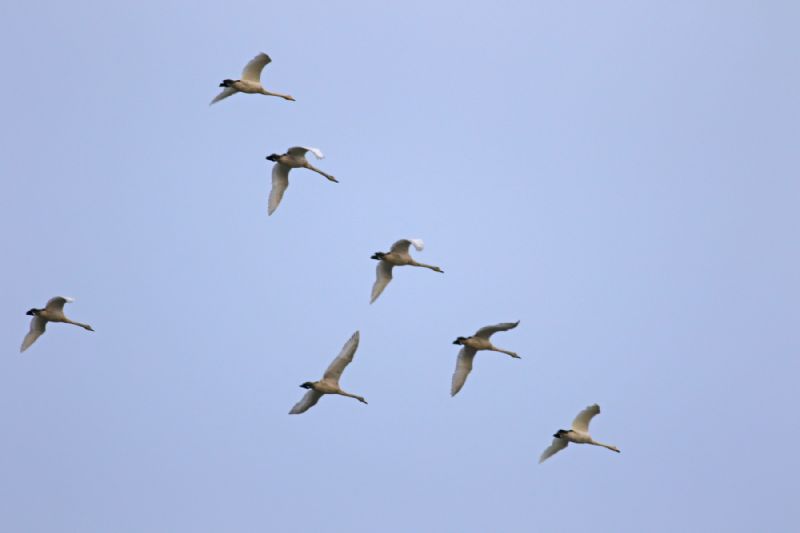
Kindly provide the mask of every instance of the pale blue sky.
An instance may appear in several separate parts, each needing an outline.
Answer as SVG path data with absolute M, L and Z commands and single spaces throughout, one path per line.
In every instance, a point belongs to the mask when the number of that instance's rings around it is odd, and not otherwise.
M 794 531 L 798 526 L 798 424 L 792 410 L 797 397 L 800 246 L 798 242 L 799 5 L 792 2 L 339 2 L 198 4 L 142 1 L 122 7 L 103 2 L 9 2 L 0 7 L 0 48 L 3 58 L 0 247 L 5 253 L 0 366 L 0 529 L 15 532 L 484 532 L 557 532 Z M 270 165 L 263 157 L 298 144 L 318 146 L 328 157 L 318 165 L 341 180 L 338 184 L 298 170 L 277 213 L 266 217 Z M 371 403 L 327 397 L 304 416 L 286 414 L 356 328 L 363 341 L 341 384 Z M 463 391 L 451 399 L 448 390 L 458 348 L 451 341 L 487 324 L 521 319 L 519 329 L 496 336 L 497 345 L 519 352 L 522 360 L 481 353 Z M 368 304 L 376 264 L 369 257 L 401 237 L 422 237 L 427 246 L 417 259 L 442 266 L 446 274 L 403 268 L 373 307 Z M 576 445 L 538 466 L 538 455 L 581 408 L 596 401 L 604 409 L 591 426 L 596 438 L 620 446 L 622 454 Z M 233 77 L 260 50 L 273 56 L 263 78 L 267 87 L 294 95 L 296 102 L 241 94 L 208 108 L 222 78 Z M 24 311 L 60 293 L 78 299 L 66 310 L 97 332 L 56 324 L 23 356 L 17 350 L 29 324 Z

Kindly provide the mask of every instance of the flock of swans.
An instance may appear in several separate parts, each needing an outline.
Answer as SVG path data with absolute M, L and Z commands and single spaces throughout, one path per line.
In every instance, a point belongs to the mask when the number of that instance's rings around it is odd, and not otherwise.
M 334 394 L 353 398 L 367 405 L 364 397 L 344 391 L 339 384 L 342 373 L 352 361 L 359 344 L 360 334 L 357 330 L 344 345 L 339 354 L 331 363 L 320 380 L 304 382 L 300 387 L 308 391 L 292 408 L 288 414 L 300 414 L 311 408 L 325 395 Z M 463 387 L 473 367 L 473 361 L 478 351 L 493 351 L 506 354 L 515 359 L 521 358 L 517 353 L 494 346 L 490 340 L 493 334 L 512 330 L 518 326 L 519 321 L 486 326 L 478 329 L 474 335 L 467 337 L 460 336 L 452 343 L 462 346 L 458 354 L 455 371 L 452 377 L 451 396 L 455 396 Z M 289 184 L 289 171 L 294 168 L 305 168 L 318 173 L 333 182 L 339 183 L 333 176 L 311 165 L 305 157 L 309 151 L 318 159 L 325 157 L 317 148 L 297 146 L 289 148 L 285 154 L 271 154 L 265 158 L 275 163 L 272 170 L 272 187 L 268 202 L 268 215 L 272 215 L 278 207 Z M 412 245 L 418 251 L 422 251 L 425 245 L 421 239 L 400 239 L 392 245 L 389 252 L 376 252 L 371 258 L 378 261 L 375 280 L 371 293 L 370 304 L 374 303 L 393 278 L 393 267 L 406 266 L 423 267 L 439 273 L 445 272 L 439 267 L 418 262 L 410 255 L 409 250 Z M 267 54 L 260 53 L 245 66 L 240 80 L 225 79 L 219 86 L 225 88 L 209 104 L 214 104 L 237 93 L 270 95 L 293 101 L 290 95 L 268 91 L 262 86 L 260 78 L 264 67 L 272 61 Z M 615 452 L 621 452 L 617 447 L 594 441 L 589 433 L 589 424 L 593 417 L 600 413 L 598 404 L 592 404 L 579 413 L 572 423 L 571 430 L 559 429 L 553 436 L 553 443 L 540 455 L 540 463 L 567 447 L 568 443 L 589 444 L 604 447 Z M 32 316 L 30 328 L 21 345 L 20 352 L 27 350 L 45 331 L 48 321 L 72 324 L 94 332 L 90 325 L 71 320 L 64 313 L 64 305 L 75 300 L 57 295 L 50 299 L 43 309 L 31 308 L 26 314 Z

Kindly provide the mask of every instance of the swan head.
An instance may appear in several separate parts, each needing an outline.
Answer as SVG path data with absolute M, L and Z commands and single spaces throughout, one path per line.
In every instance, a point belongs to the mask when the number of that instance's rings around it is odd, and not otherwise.
M 280 157 L 278 154 L 274 154 L 274 153 L 270 155 L 265 158 L 270 161 L 277 162 Z
M 32 308 L 26 312 L 26 315 L 33 316 L 38 316 L 39 310 Z
M 559 429 L 553 436 L 555 438 L 561 438 L 569 432 L 568 430 Z
M 466 339 L 465 337 L 461 336 L 459 336 L 454 342 L 453 340 L 453 344 L 458 345 L 463 345 L 463 344 Z
M 311 382 L 305 382 L 299 386 L 302 388 L 307 389 L 312 389 L 313 387 L 313 383 Z
M 380 260 L 382 260 L 386 254 L 382 252 L 375 252 L 371 257 L 371 259 Z

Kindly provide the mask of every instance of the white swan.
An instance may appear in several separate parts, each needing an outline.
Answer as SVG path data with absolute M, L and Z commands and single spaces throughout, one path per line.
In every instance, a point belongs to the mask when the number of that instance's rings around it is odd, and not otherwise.
M 594 416 L 600 413 L 600 408 L 598 404 L 593 404 L 581 411 L 573 421 L 571 430 L 566 430 L 560 429 L 553 435 L 554 439 L 551 445 L 540 456 L 539 463 L 541 463 L 556 453 L 567 447 L 569 442 L 575 443 L 596 445 L 604 447 L 620 454 L 620 450 L 616 447 L 611 445 L 601 443 L 593 440 L 589 433 L 589 426 L 590 422 Z
M 333 361 L 326 370 L 322 379 L 314 382 L 305 382 L 299 386 L 309 390 L 298 403 L 294 405 L 289 414 L 299 414 L 304 412 L 317 403 L 322 396 L 326 394 L 336 394 L 357 399 L 361 402 L 367 404 L 367 402 L 363 397 L 343 391 L 339 385 L 339 380 L 343 371 L 353 359 L 355 353 L 359 343 L 360 336 L 357 330 L 345 344 L 340 353 Z
M 260 53 L 247 64 L 242 73 L 242 79 L 238 80 L 225 79 L 219 86 L 225 89 L 212 100 L 209 105 L 212 105 L 217 102 L 239 92 L 251 94 L 261 94 L 281 97 L 287 100 L 294 101 L 295 99 L 290 95 L 274 92 L 267 91 L 262 85 L 260 79 L 263 68 L 271 62 L 271 58 L 265 53 Z
M 47 322 L 60 322 L 67 323 L 79 326 L 89 331 L 94 331 L 90 325 L 74 321 L 66 317 L 63 311 L 64 304 L 75 301 L 71 298 L 58 296 L 50 299 L 47 303 L 44 309 L 39 309 L 33 308 L 26 312 L 26 315 L 33 316 L 30 325 L 29 333 L 25 336 L 19 352 L 23 352 L 28 348 L 45 332 Z
M 328 180 L 339 183 L 337 179 L 315 167 L 309 163 L 305 156 L 307 152 L 313 153 L 317 159 L 323 159 L 324 155 L 318 148 L 297 146 L 288 149 L 287 153 L 281 155 L 277 154 L 272 154 L 266 157 L 267 160 L 275 162 L 272 171 L 272 187 L 269 198 L 268 205 L 268 215 L 271 215 L 277 208 L 280 203 L 285 192 L 289 185 L 289 171 L 293 168 L 306 168 L 325 176 Z
M 510 330 L 518 326 L 519 321 L 512 323 L 502 323 L 495 325 L 481 328 L 471 337 L 459 337 L 452 343 L 463 346 L 458 355 L 456 368 L 452 378 L 451 392 L 451 396 L 455 396 L 460 391 L 472 369 L 474 358 L 478 350 L 486 350 L 504 353 L 514 358 L 521 358 L 516 353 L 495 347 L 489 340 L 492 335 L 497 332 Z
M 370 257 L 379 261 L 376 271 L 376 280 L 372 288 L 371 299 L 370 303 L 373 303 L 380 295 L 392 279 L 392 267 L 408 265 L 427 268 L 443 274 L 442 268 L 417 262 L 409 255 L 409 246 L 412 245 L 419 251 L 423 250 L 424 244 L 421 239 L 401 239 L 394 243 L 389 253 L 377 252 Z

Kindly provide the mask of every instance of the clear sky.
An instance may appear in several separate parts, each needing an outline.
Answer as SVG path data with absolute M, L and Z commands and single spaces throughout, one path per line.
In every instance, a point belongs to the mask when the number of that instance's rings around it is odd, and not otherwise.
M 791 410 L 797 399 L 800 297 L 798 229 L 800 108 L 798 4 L 793 2 L 232 2 L 209 4 L 146 1 L 115 5 L 108 2 L 6 2 L 0 9 L 2 139 L 0 214 L 4 306 L 0 306 L 0 530 L 11 532 L 530 532 L 797 531 L 800 424 Z M 369 400 L 366 406 L 348 398 L 327 397 L 305 415 L 288 416 L 287 412 L 358 328 L 362 343 L 341 384 Z M 308 171 L 292 171 L 291 186 L 274 216 L 266 217 L 271 164 L 263 157 L 295 145 L 319 146 L 328 156 L 317 165 L 340 179 L 338 185 Z M 448 394 L 458 348 L 450 342 L 487 324 L 519 320 L 521 326 L 494 339 L 523 358 L 481 352 L 466 386 L 455 399 Z M 406 236 L 426 240 L 418 260 L 442 266 L 445 274 L 403 267 L 374 306 L 368 304 L 376 264 L 369 255 Z M 620 446 L 622 453 L 574 445 L 539 466 L 538 455 L 579 410 L 596 401 L 603 409 L 591 426 L 596 439 Z M 65 310 L 97 332 L 55 323 L 23 356 L 17 352 L 29 324 L 25 311 L 58 294 L 77 298 Z M 298 101 L 240 94 L 209 108 L 223 78 L 238 77 L 244 64 L 261 50 L 273 57 L 263 76 L 265 85 Z

